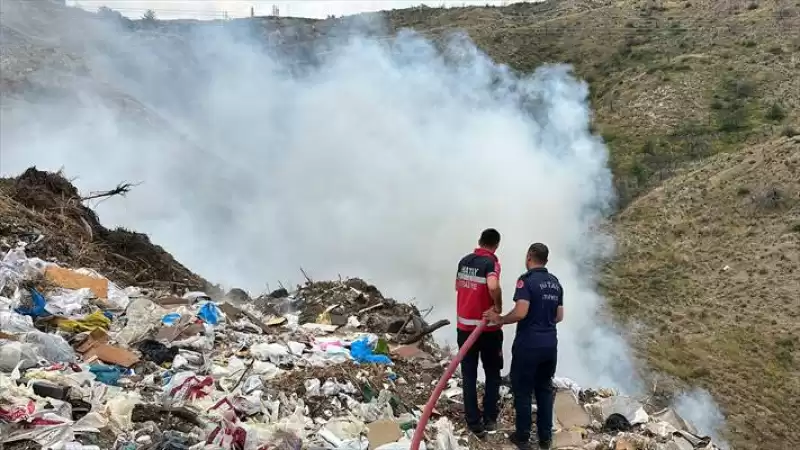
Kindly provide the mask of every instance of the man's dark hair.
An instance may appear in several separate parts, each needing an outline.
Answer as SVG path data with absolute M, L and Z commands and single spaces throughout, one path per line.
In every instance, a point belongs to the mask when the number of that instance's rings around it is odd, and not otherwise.
M 535 261 L 543 264 L 548 261 L 549 253 L 549 249 L 545 244 L 541 243 L 535 243 L 530 246 L 528 250 L 528 254 L 531 259 Z
M 493 248 L 498 246 L 500 242 L 500 234 L 495 228 L 490 228 L 483 231 L 480 236 L 478 243 L 480 246 Z

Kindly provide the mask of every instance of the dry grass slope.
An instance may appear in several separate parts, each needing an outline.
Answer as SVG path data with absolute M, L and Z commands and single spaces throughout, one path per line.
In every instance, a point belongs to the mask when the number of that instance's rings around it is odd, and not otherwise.
M 633 202 L 617 219 L 617 231 L 620 241 L 620 255 L 608 274 L 605 285 L 617 311 L 631 322 L 647 325 L 639 328 L 638 347 L 654 368 L 707 387 L 726 408 L 737 449 L 796 449 L 800 444 L 800 324 L 800 137 L 784 138 L 739 152 L 720 155 L 694 169 L 689 169 Z
M 624 203 L 664 180 L 684 163 L 720 152 L 731 151 L 781 135 L 800 134 L 800 46 L 800 3 L 795 0 L 762 1 L 750 0 L 705 1 L 603 0 L 566 1 L 515 4 L 504 8 L 412 9 L 391 12 L 388 17 L 395 28 L 410 27 L 435 36 L 456 28 L 463 29 L 497 61 L 526 72 L 546 62 L 570 62 L 591 85 L 596 127 L 610 145 L 617 185 Z

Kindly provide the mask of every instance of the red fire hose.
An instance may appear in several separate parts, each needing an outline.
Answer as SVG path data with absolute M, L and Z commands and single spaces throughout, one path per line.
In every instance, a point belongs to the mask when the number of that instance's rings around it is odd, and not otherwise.
M 486 325 L 486 320 L 483 320 L 472 332 L 449 365 L 434 389 L 424 409 L 419 422 L 416 427 L 411 443 L 410 450 L 418 450 L 424 435 L 425 428 L 435 406 L 444 388 L 467 352 L 477 339 L 482 332 Z

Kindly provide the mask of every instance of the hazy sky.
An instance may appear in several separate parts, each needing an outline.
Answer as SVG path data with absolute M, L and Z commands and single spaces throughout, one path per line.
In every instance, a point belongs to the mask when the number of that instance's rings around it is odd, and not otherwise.
M 500 6 L 515 2 L 515 0 L 444 0 L 432 1 L 410 0 L 299 0 L 290 1 L 272 0 L 67 0 L 68 4 L 80 6 L 93 11 L 103 5 L 119 11 L 127 16 L 139 18 L 147 9 L 153 9 L 159 18 L 166 19 L 186 18 L 203 19 L 222 18 L 225 11 L 230 18 L 250 16 L 251 6 L 257 15 L 270 15 L 273 5 L 279 8 L 280 15 L 285 16 L 324 18 L 332 14 L 338 16 L 363 12 L 406 8 L 423 4 L 431 6 L 480 6 L 489 4 Z

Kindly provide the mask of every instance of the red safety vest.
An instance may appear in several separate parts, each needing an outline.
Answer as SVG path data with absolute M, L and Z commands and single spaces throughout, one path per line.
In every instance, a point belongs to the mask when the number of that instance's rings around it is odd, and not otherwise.
M 489 294 L 487 283 L 487 276 L 500 276 L 500 264 L 495 254 L 482 248 L 477 248 L 474 252 L 467 255 L 459 262 L 455 285 L 457 293 L 457 328 L 466 331 L 473 331 L 482 320 L 483 313 L 493 307 L 494 302 Z M 500 330 L 500 326 L 486 327 L 486 331 L 493 331 Z

